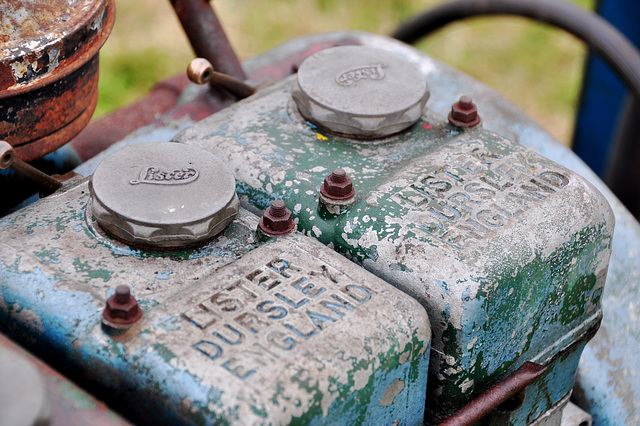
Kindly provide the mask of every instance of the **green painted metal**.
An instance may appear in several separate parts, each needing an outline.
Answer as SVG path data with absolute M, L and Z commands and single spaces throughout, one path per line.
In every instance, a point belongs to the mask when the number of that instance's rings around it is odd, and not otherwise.
M 419 424 L 423 418 L 430 338 L 427 314 L 416 301 L 308 237 L 297 234 L 260 243 L 255 232 L 259 218 L 243 210 L 224 232 L 202 246 L 173 250 L 154 250 L 130 247 L 106 235 L 92 217 L 87 179 L 0 220 L 0 322 L 2 329 L 137 423 L 204 424 L 238 424 L 331 423 L 368 424 L 378 421 Z M 141 320 L 125 333 L 107 330 L 100 322 L 106 299 L 122 283 L 130 286 L 144 313 Z
M 600 322 L 600 300 L 607 272 L 614 223 L 610 206 L 598 191 L 578 175 L 518 144 L 480 127 L 468 130 L 457 129 L 429 110 L 410 130 L 381 140 L 360 141 L 326 133 L 303 120 L 290 98 L 294 76 L 182 131 L 174 140 L 206 149 L 225 159 L 236 176 L 242 204 L 264 210 L 273 199 L 283 199 L 293 211 L 299 230 L 323 242 L 417 299 L 427 308 L 434 334 L 427 402 L 427 422 L 439 420 L 527 361 L 554 364 L 559 354 L 571 350 L 574 364 L 541 387 L 541 398 L 513 413 L 509 421 L 532 420 L 570 394 L 581 346 L 574 343 L 587 339 Z M 338 166 L 347 171 L 358 193 L 349 210 L 328 208 L 318 202 L 319 188 L 325 176 Z
M 521 411 L 492 419 L 520 424 L 566 401 L 582 346 L 600 319 L 599 310 L 613 224 L 605 201 L 577 176 L 504 139 L 483 130 L 475 133 L 481 140 L 475 147 L 507 146 L 508 154 L 488 164 L 492 177 L 509 184 L 500 166 L 505 159 L 514 164 L 553 165 L 553 170 L 570 179 L 568 186 L 558 179 L 547 182 L 535 173 L 526 176 L 551 190 L 529 181 L 517 181 L 515 185 L 529 195 L 519 199 L 530 208 L 507 209 L 478 186 L 469 187 L 474 193 L 454 185 L 447 191 L 431 191 L 438 198 L 421 203 L 413 188 L 405 189 L 430 171 L 454 184 L 460 182 L 445 172 L 440 157 L 425 161 L 441 148 L 450 148 L 452 158 L 456 153 L 469 154 L 466 144 L 470 135 L 449 127 L 441 118 L 431 112 L 407 134 L 367 144 L 333 137 L 301 122 L 286 93 L 271 103 L 260 95 L 244 102 L 233 113 L 196 125 L 188 140 L 227 158 L 235 170 L 246 206 L 265 207 L 272 198 L 298 197 L 296 217 L 304 231 L 338 249 L 402 288 L 412 288 L 422 298 L 438 328 L 434 348 L 430 384 L 442 382 L 458 393 L 463 389 L 451 381 L 463 366 L 480 371 L 467 393 L 475 394 L 527 360 L 549 363 L 550 372 L 533 386 Z M 637 224 L 598 180 L 593 180 L 611 201 L 620 225 L 616 230 L 617 251 L 607 291 L 609 327 L 590 344 L 597 343 L 581 366 L 581 383 L 602 398 L 597 401 L 624 419 L 633 409 L 633 384 L 628 375 L 629 359 L 634 367 L 633 338 L 625 312 L 634 312 L 633 299 L 618 296 L 635 291 L 634 280 Z M 570 153 L 500 97 L 478 83 L 406 47 L 377 36 L 351 33 L 362 42 L 396 50 L 419 64 L 433 86 L 432 108 L 443 113 L 461 93 L 472 93 L 483 100 L 479 111 L 490 128 L 539 150 L 587 176 L 593 176 Z M 81 222 L 64 215 L 27 223 L 31 232 L 15 237 L 8 246 L 0 244 L 2 259 L 15 260 L 12 250 L 31 251 L 44 262 L 65 264 L 65 271 L 75 271 L 74 279 L 100 288 L 100 281 L 115 283 L 127 273 L 124 269 L 115 272 L 79 255 L 75 265 L 62 255 L 61 232 Z M 317 189 L 324 176 L 335 166 L 347 167 L 360 193 L 356 205 L 342 216 L 317 209 Z M 97 238 L 116 258 L 131 255 L 144 262 L 133 263 L 134 267 L 163 258 L 189 262 L 225 252 L 215 245 L 194 252 L 154 253 L 131 249 Z M 2 284 L 15 280 L 29 307 L 41 304 L 34 296 L 49 285 L 56 271 L 40 274 L 40 268 L 14 275 L 13 263 L 2 271 Z M 10 324 L 20 323 L 20 333 L 31 340 L 40 335 L 43 317 L 12 303 Z M 80 356 L 66 342 L 78 329 L 66 324 L 66 335 L 53 326 L 43 344 L 51 350 L 53 341 L 73 362 Z M 479 215 L 478 205 L 460 196 L 450 199 L 457 191 L 480 197 L 472 200 L 499 205 L 498 216 Z M 136 138 L 166 140 L 178 127 L 169 126 L 140 133 Z M 52 231 L 45 246 L 27 250 L 22 245 L 34 243 L 42 226 Z M 125 383 L 132 388 L 153 382 L 146 376 L 135 375 Z M 398 197 L 383 197 L 388 191 L 399 191 L 419 206 L 398 203 Z M 157 283 L 177 278 L 172 269 L 157 269 Z M 473 182 L 497 193 L 511 193 L 513 186 L 500 191 L 485 182 Z M 174 359 L 160 346 L 153 348 L 166 363 Z M 442 352 L 445 344 L 457 347 L 452 360 Z M 105 374 L 97 379 L 113 386 L 115 374 Z M 0 227 L 12 227 L 15 217 L 0 219 Z M 452 301 L 447 310 L 433 300 L 439 297 Z M 449 325 L 462 310 L 461 329 Z M 506 339 L 515 331 L 525 344 Z M 416 224 L 436 224 L 431 233 Z M 492 161 L 492 157 L 471 155 L 472 159 Z M 492 227 L 479 218 L 499 223 L 503 226 Z M 495 351 L 498 358 L 493 365 L 488 357 Z M 279 86 L 262 94 L 273 97 Z M 430 386 L 436 400 L 445 398 Z M 40 216 L 40 211 L 29 210 L 25 215 Z M 388 223 L 383 208 L 393 212 Z M 292 41 L 299 48 L 310 41 Z M 179 400 L 162 395 L 163 402 Z M 147 398 L 160 396 L 150 389 Z M 145 310 L 157 305 L 143 302 Z M 625 407 L 619 401 L 621 394 L 626 398 Z M 360 165 L 365 163 L 373 166 L 368 171 Z M 479 303 L 473 300 L 481 288 Z M 268 53 L 269 60 L 281 53 Z M 19 299 L 10 293 L 9 302 Z M 293 181 L 289 169 L 296 169 Z M 548 325 L 556 319 L 557 328 Z M 492 325 L 494 314 L 499 324 Z

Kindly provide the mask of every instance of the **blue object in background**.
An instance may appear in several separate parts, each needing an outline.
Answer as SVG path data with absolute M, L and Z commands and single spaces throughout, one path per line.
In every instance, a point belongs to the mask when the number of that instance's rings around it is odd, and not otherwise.
M 627 92 L 623 83 L 611 69 L 598 56 L 590 54 L 586 65 L 585 80 L 577 118 L 573 144 L 574 151 L 603 179 L 607 176 L 610 157 L 613 151 L 621 115 L 623 110 Z M 636 46 L 640 46 L 640 26 L 638 26 L 638 17 L 640 17 L 640 3 L 636 0 L 599 0 L 596 9 L 598 13 L 621 31 Z

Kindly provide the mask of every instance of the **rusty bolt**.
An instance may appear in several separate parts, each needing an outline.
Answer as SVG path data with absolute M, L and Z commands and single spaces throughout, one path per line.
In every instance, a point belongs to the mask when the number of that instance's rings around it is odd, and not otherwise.
M 269 208 L 265 211 L 259 223 L 259 229 L 265 233 L 272 236 L 283 235 L 290 233 L 295 229 L 296 225 L 292 218 L 292 213 L 286 206 L 282 200 L 276 200 L 271 203 Z
M 103 323 L 113 328 L 120 329 L 124 329 L 128 328 L 141 318 L 142 312 L 135 298 L 131 295 L 129 286 L 121 285 L 116 288 L 115 294 L 108 299 L 103 314 Z
M 451 111 L 448 117 L 450 123 L 455 126 L 460 127 L 474 127 L 480 123 L 480 117 L 478 114 L 476 105 L 472 101 L 472 97 L 464 95 L 460 98 L 459 102 L 453 104 Z
M 337 167 L 330 175 L 326 177 L 320 189 L 321 195 L 328 199 L 343 201 L 352 199 L 355 195 L 355 191 L 351 180 L 343 169 Z

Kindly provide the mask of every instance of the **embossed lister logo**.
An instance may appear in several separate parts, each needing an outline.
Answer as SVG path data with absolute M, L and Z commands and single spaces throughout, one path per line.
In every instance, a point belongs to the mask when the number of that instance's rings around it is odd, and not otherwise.
M 196 180 L 199 174 L 196 168 L 191 168 L 175 169 L 171 171 L 163 170 L 159 168 L 151 166 L 142 169 L 138 179 L 133 179 L 128 183 L 135 185 L 144 183 L 148 184 L 177 185 L 190 183 Z
M 385 76 L 383 69 L 387 65 L 382 63 L 381 64 L 364 66 L 350 69 L 341 73 L 336 76 L 336 82 L 343 86 L 351 86 L 354 82 L 365 79 L 376 80 L 382 80 Z

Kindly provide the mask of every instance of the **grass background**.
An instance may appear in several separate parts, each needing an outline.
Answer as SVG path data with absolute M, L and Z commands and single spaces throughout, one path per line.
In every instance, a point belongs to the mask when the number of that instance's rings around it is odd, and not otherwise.
M 579 96 L 586 50 L 582 43 L 567 33 L 525 19 L 513 17 L 471 19 L 453 24 L 423 40 L 416 46 L 430 55 L 484 82 L 499 91 L 536 120 L 562 142 L 569 144 L 571 140 L 575 111 Z M 344 30 L 360 30 L 389 35 L 402 21 L 443 1 L 433 0 L 214 0 L 212 4 L 238 56 L 243 60 L 265 51 L 285 41 L 305 34 Z M 101 52 L 100 97 L 95 118 L 143 97 L 156 82 L 185 71 L 193 53 L 168 0 L 116 0 L 116 22 L 113 32 Z M 593 9 L 596 0 L 571 0 L 580 6 Z

